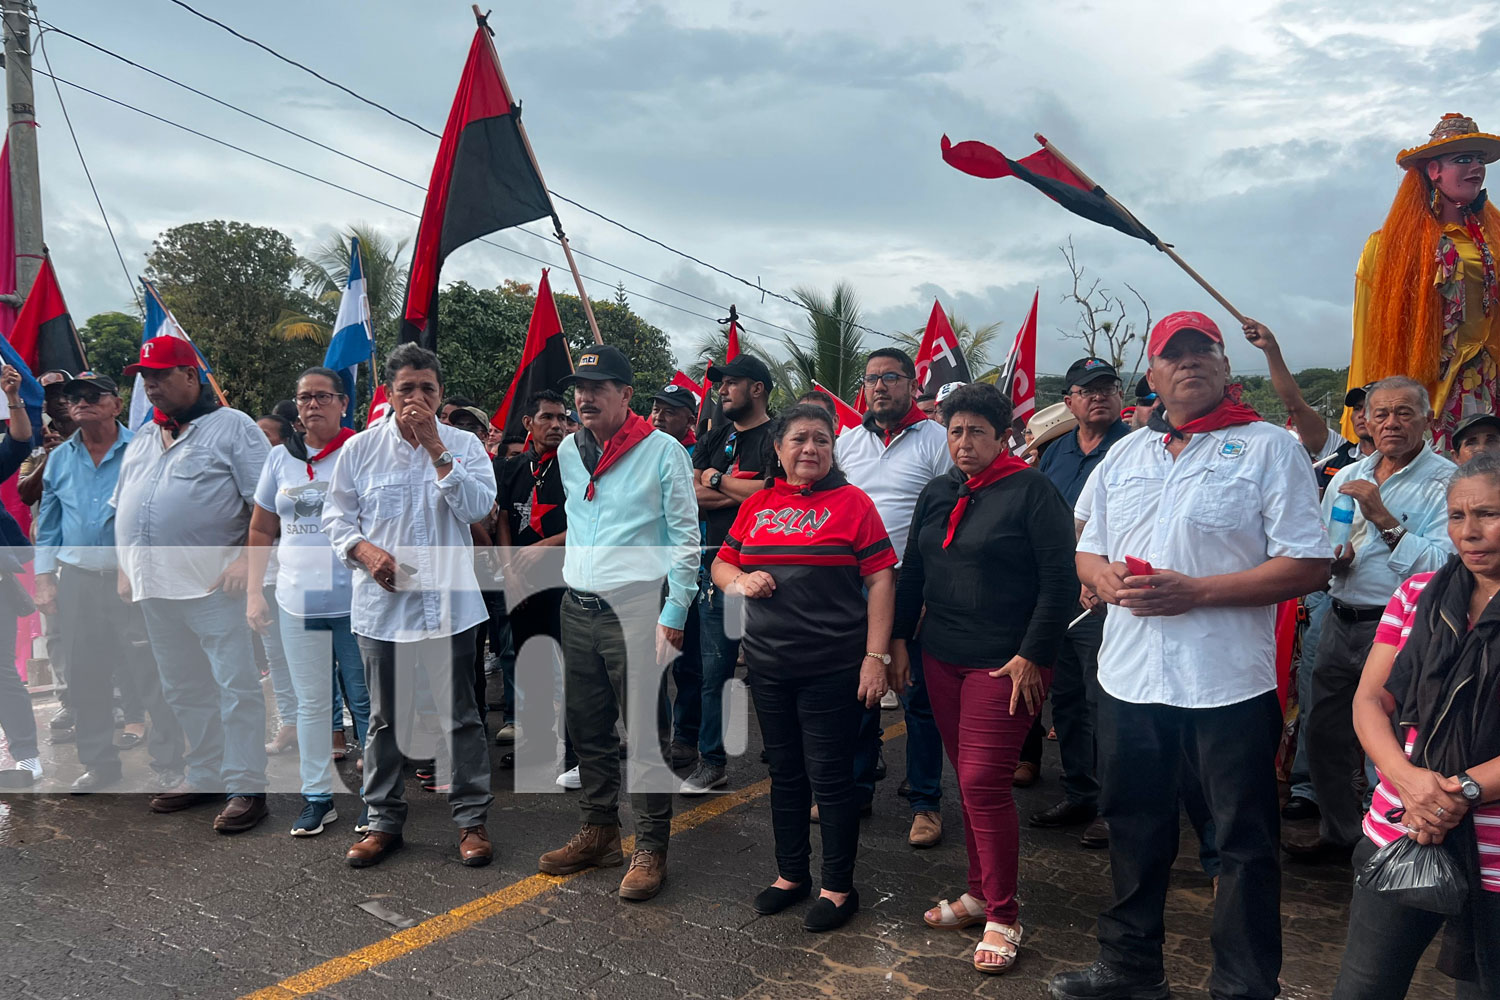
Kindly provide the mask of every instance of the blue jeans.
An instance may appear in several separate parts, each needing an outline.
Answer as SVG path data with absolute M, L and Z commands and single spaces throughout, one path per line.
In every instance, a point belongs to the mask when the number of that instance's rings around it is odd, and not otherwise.
M 183 600 L 147 599 L 140 602 L 161 678 L 163 695 L 182 727 L 188 746 L 185 758 L 187 782 L 198 791 L 223 791 L 232 796 L 265 794 L 267 757 L 265 750 L 266 707 L 255 662 L 243 595 L 216 591 L 203 597 Z
M 265 633 L 257 637 L 265 656 L 275 698 L 279 726 L 294 726 L 298 719 L 298 701 L 289 671 L 281 639 L 279 614 L 269 616 L 269 624 Z M 269 608 L 277 609 L 276 588 L 273 584 L 262 589 Z
M 907 643 L 911 660 L 911 684 L 904 692 L 900 692 L 907 728 L 906 755 L 906 778 L 909 788 L 909 802 L 913 813 L 940 810 L 942 767 L 944 751 L 940 733 L 935 721 L 925 682 L 921 644 L 916 639 Z
M 702 667 L 701 676 L 701 712 L 698 737 L 699 752 L 703 763 L 720 767 L 726 766 L 727 758 L 723 740 L 724 721 L 723 716 L 724 688 L 734 676 L 741 641 L 726 637 L 724 623 L 724 594 L 709 583 L 701 589 L 698 604 L 700 630 L 699 637 Z
M 1306 596 L 1303 601 L 1308 617 L 1301 644 L 1297 671 L 1298 729 L 1294 758 L 1290 774 L 1291 783 L 1290 794 L 1317 803 L 1317 798 L 1308 767 L 1307 744 L 1307 713 L 1312 701 L 1312 682 L 1318 642 L 1330 607 L 1328 591 L 1318 591 Z
M 334 664 L 347 695 L 358 742 L 363 745 L 369 716 L 369 699 L 359 647 L 350 629 L 350 617 L 301 618 L 280 610 L 281 637 L 298 703 L 297 725 L 302 793 L 307 798 L 327 799 L 332 795 L 335 775 L 332 760 L 331 730 L 327 723 L 336 681 L 328 666 Z
M 675 687 L 676 698 L 670 705 L 672 720 L 672 741 L 690 747 L 698 746 L 702 708 L 702 670 L 700 601 L 695 598 L 688 615 L 684 630 L 684 642 L 681 654 L 674 661 L 670 671 Z M 664 673 L 663 686 L 665 690 L 666 678 Z

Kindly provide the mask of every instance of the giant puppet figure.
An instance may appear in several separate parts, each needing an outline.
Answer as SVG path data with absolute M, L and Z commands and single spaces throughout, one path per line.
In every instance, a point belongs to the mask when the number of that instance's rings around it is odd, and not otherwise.
M 1447 113 L 1430 134 L 1430 140 L 1397 155 L 1405 174 L 1383 227 L 1367 239 L 1357 267 L 1349 387 L 1357 387 L 1394 374 L 1408 374 L 1427 386 L 1437 418 L 1433 439 L 1440 450 L 1450 449 L 1452 431 L 1461 418 L 1473 412 L 1496 412 L 1500 394 L 1500 294 L 1492 248 L 1500 238 L 1500 211 L 1488 203 L 1484 189 L 1485 165 L 1500 158 L 1500 137 L 1480 132 L 1471 118 Z M 1346 411 L 1344 436 L 1354 438 Z

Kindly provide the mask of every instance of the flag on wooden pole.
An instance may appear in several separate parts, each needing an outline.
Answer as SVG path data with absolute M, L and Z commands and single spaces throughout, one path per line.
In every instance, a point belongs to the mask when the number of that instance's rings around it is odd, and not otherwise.
M 535 393 L 544 389 L 557 390 L 564 378 L 574 372 L 559 313 L 550 286 L 547 269 L 543 269 L 522 354 L 507 394 L 491 419 L 491 425 L 510 433 L 525 434 L 523 420 L 527 401 Z

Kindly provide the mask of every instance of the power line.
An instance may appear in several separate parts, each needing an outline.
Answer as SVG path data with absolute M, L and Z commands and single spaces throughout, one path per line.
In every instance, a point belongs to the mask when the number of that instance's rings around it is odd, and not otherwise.
M 680 257 L 731 279 L 763 295 L 768 295 L 815 315 L 831 319 L 840 318 L 813 308 L 800 300 L 763 286 L 758 279 L 753 282 L 746 278 L 712 264 L 644 233 L 622 222 L 549 188 L 551 195 L 597 218 Z M 316 78 L 397 119 L 435 138 L 442 138 L 439 134 L 340 83 L 333 81 L 307 66 L 280 53 L 270 47 L 199 11 L 183 0 L 170 0 L 173 4 L 223 29 L 241 40 L 257 47 L 284 62 L 303 70 Z M 897 338 L 859 323 L 850 323 L 852 328 L 896 342 Z
M 47 74 L 52 81 L 62 114 L 92 193 L 115 251 L 128 285 L 138 306 L 144 314 L 145 309 L 110 222 L 73 126 L 55 76 L 51 72 L 50 59 L 47 54 L 44 37 L 46 30 L 38 30 L 37 43 L 47 69 Z

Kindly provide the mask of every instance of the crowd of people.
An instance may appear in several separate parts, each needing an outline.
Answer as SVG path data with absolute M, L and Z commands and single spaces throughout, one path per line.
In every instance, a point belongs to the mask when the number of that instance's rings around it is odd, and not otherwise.
M 17 618 L 41 610 L 64 706 L 46 730 L 78 753 L 74 794 L 125 790 L 121 753 L 145 747 L 151 810 L 165 815 L 212 804 L 219 834 L 241 834 L 266 821 L 269 757 L 296 754 L 302 805 L 290 834 L 313 838 L 339 822 L 340 763 L 361 787 L 348 865 L 374 866 L 402 847 L 410 784 L 447 798 L 463 865 L 490 863 L 492 783 L 577 790 L 579 832 L 536 862 L 545 874 L 624 866 L 619 896 L 648 901 L 665 884 L 675 801 L 729 788 L 737 722 L 753 707 L 769 775 L 775 873 L 751 905 L 768 917 L 806 901 L 804 928 L 833 931 L 859 911 L 859 829 L 885 771 L 882 712 L 902 712 L 910 847 L 941 843 L 944 759 L 957 777 L 968 880 L 919 917 L 937 931 L 982 927 L 971 962 L 983 975 L 1007 972 L 1045 921 L 1023 927 L 1017 787 L 1036 781 L 1049 726 L 1061 756 L 1061 798 L 1027 818 L 1030 827 L 1078 829 L 1082 848 L 1108 848 L 1113 895 L 1098 920 L 1098 961 L 1049 980 L 1057 1000 L 1166 998 L 1164 905 L 1185 811 L 1214 889 L 1211 996 L 1268 999 L 1280 990 L 1282 861 L 1351 863 L 1358 871 L 1336 999 L 1403 997 L 1424 949 L 1442 933 L 1441 965 L 1463 998 L 1500 995 L 1500 609 L 1500 420 L 1491 409 L 1436 413 L 1428 383 L 1400 373 L 1351 389 L 1343 401 L 1347 439 L 1304 399 L 1269 328 L 1244 321 L 1290 419 L 1276 427 L 1240 401 L 1217 324 L 1198 312 L 1174 312 L 1149 331 L 1146 372 L 1132 387 L 1108 359 L 1083 357 L 1068 368 L 1063 399 L 1018 426 L 1007 395 L 981 382 L 924 395 L 911 357 L 884 347 L 864 359 L 864 421 L 842 430 L 831 399 L 816 391 L 773 413 L 774 373 L 748 353 L 709 369 L 717 410 L 680 385 L 639 387 L 626 354 L 605 344 L 584 351 L 563 383 L 522 400 L 524 435 L 504 436 L 474 401 L 446 395 L 438 357 L 406 343 L 385 359 L 389 412 L 359 433 L 341 423 L 350 403 L 338 372 L 308 368 L 276 411 L 253 420 L 204 387 L 193 348 L 172 336 L 147 341 L 124 377 L 140 376 L 153 419 L 131 431 L 112 374 L 46 372 L 46 447 L 35 453 L 18 370 L 0 372 L 9 411 L 0 468 L 36 513 L 31 532 L 0 512 L 0 648 L 13 647 Z M 1462 902 L 1441 914 L 1364 877 L 1405 842 L 1442 854 Z M 25 685 L 0 669 L 0 721 L 13 767 L 0 772 L 5 789 L 44 787 L 38 726 Z M 1317 819 L 1317 838 L 1283 840 L 1282 823 Z M 630 795 L 634 849 L 623 850 L 620 795 Z M 34 559 L 35 598 L 20 581 Z

